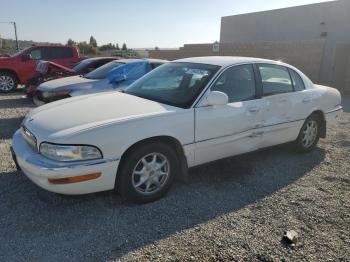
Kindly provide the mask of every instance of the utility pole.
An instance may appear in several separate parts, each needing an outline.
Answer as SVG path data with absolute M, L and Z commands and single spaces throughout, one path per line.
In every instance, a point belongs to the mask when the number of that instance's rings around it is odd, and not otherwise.
M 15 33 L 16 47 L 18 51 L 19 49 L 19 45 L 18 41 L 17 32 L 16 22 L 0 22 L 1 23 L 9 23 L 13 24 Z
M 17 32 L 16 22 L 12 22 L 14 26 L 15 33 L 16 45 L 18 51 L 19 49 L 19 45 L 18 41 Z

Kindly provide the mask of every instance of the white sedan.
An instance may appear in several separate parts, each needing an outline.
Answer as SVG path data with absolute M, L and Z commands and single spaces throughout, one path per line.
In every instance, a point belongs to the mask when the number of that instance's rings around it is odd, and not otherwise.
M 261 59 L 233 57 L 202 57 L 178 60 L 161 66 L 138 80 L 123 92 L 104 93 L 71 98 L 46 105 L 33 110 L 26 117 L 21 127 L 14 135 L 12 145 L 15 159 L 22 170 L 32 181 L 41 187 L 50 191 L 65 194 L 82 194 L 115 189 L 128 201 L 143 203 L 153 201 L 161 197 L 169 190 L 176 176 L 180 177 L 185 175 L 189 167 L 283 143 L 292 142 L 299 151 L 308 152 L 316 146 L 320 137 L 325 138 L 327 127 L 335 124 L 342 111 L 340 93 L 335 89 L 314 84 L 299 70 L 285 63 Z

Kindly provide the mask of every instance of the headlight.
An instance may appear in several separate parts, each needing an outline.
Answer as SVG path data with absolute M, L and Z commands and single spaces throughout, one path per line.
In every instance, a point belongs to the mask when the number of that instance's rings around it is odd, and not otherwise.
M 47 99 L 51 99 L 59 97 L 68 97 L 70 92 L 68 91 L 62 90 L 64 91 L 54 92 L 49 92 L 45 91 L 41 94 L 43 98 Z
M 57 161 L 80 161 L 100 159 L 102 158 L 102 154 L 100 150 L 94 146 L 80 145 L 59 145 L 47 143 L 43 142 L 40 146 L 40 153 L 44 156 L 50 159 Z

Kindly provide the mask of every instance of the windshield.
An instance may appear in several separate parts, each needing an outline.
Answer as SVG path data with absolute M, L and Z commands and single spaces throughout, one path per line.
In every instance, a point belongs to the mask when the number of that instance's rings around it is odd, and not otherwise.
M 113 61 L 112 61 L 100 67 L 85 75 L 84 77 L 90 79 L 103 79 L 107 77 L 107 73 L 112 69 L 122 64 L 124 64 L 119 62 Z
M 169 63 L 159 67 L 143 77 L 130 86 L 125 91 L 125 93 L 137 96 L 162 103 L 184 108 L 189 108 L 200 93 L 207 84 L 219 69 L 220 66 L 193 63 L 187 63 L 175 62 L 173 63 Z
M 93 61 L 88 59 L 84 60 L 80 62 L 75 66 L 73 68 L 74 71 L 79 73 L 82 70 L 90 64 L 92 64 Z
M 25 48 L 25 49 L 18 51 L 15 53 L 10 56 L 13 57 L 20 55 L 29 49 L 30 48 Z

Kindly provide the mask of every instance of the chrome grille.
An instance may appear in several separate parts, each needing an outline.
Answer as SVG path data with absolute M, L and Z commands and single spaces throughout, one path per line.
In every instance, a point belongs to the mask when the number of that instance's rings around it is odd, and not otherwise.
M 36 151 L 37 149 L 37 141 L 35 136 L 23 125 L 22 126 L 22 134 L 24 138 L 30 146 L 31 145 Z

